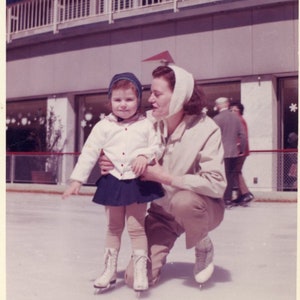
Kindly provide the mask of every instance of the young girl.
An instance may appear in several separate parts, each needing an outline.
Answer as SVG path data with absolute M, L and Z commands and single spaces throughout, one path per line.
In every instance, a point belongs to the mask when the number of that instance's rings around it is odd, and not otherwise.
M 102 150 L 113 163 L 114 167 L 107 175 L 100 177 L 97 183 L 97 189 L 93 199 L 96 203 L 104 205 L 108 221 L 108 227 L 106 236 L 105 259 L 105 268 L 101 276 L 94 281 L 94 288 L 106 288 L 116 282 L 117 272 L 117 260 L 121 242 L 121 236 L 126 222 L 133 249 L 134 269 L 134 290 L 139 291 L 148 289 L 148 283 L 146 267 L 147 263 L 147 241 L 144 229 L 144 219 L 146 212 L 147 202 L 163 196 L 163 191 L 160 184 L 153 182 L 140 180 L 139 176 L 143 173 L 150 162 L 161 157 L 162 151 L 158 138 L 151 122 L 139 113 L 142 95 L 142 85 L 133 73 L 122 73 L 114 76 L 111 81 L 108 93 L 112 109 L 112 113 L 97 123 L 86 141 L 75 167 L 71 175 L 71 183 L 64 193 L 63 198 L 79 192 L 82 183 L 86 182 L 92 169 L 97 161 Z

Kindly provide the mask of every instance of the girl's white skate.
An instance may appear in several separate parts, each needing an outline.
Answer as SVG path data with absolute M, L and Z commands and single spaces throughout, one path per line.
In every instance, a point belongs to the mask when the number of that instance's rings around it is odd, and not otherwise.
M 133 287 L 135 291 L 137 298 L 141 297 L 141 293 L 147 290 L 149 286 L 148 282 L 147 271 L 147 261 L 148 259 L 146 251 L 142 250 L 134 250 L 133 252 L 134 272 L 134 280 Z
M 101 276 L 95 280 L 94 285 L 95 291 L 95 295 L 96 293 L 105 291 L 115 286 L 117 277 L 117 266 L 118 250 L 116 249 L 107 248 L 105 251 L 105 256 L 104 254 L 105 262 L 105 268 Z

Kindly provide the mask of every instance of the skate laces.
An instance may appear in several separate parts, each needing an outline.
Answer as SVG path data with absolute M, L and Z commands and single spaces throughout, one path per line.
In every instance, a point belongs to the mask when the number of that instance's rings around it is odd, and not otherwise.
M 145 255 L 134 255 L 134 258 L 135 270 L 140 273 L 142 272 L 146 272 L 144 271 L 147 270 L 147 261 L 150 259 Z
M 206 237 L 197 244 L 195 248 L 196 266 L 198 272 L 206 268 L 213 260 L 213 256 L 214 252 L 213 245 L 209 237 Z
M 143 254 L 141 255 L 135 254 L 133 255 L 134 263 L 134 285 L 135 289 L 139 289 L 139 288 L 143 289 L 147 289 L 148 287 L 147 268 L 147 261 L 150 259 L 146 256 L 148 255 Z
M 111 275 L 111 271 L 113 264 L 113 257 L 108 255 L 107 255 L 105 259 L 105 268 L 102 274 L 103 277 L 107 277 Z
M 105 267 L 103 272 L 101 276 L 98 280 L 103 281 L 111 280 L 111 279 L 115 273 L 115 269 L 117 257 L 117 254 L 113 251 L 109 249 L 105 252 L 104 256 L 105 260 Z

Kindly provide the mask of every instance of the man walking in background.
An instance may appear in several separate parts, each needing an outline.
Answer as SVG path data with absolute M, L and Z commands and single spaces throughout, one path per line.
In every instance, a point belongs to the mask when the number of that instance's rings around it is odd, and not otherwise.
M 232 196 L 233 188 L 235 183 L 238 179 L 238 174 L 236 170 L 236 166 L 238 162 L 238 157 L 244 153 L 246 146 L 246 134 L 242 124 L 238 116 L 229 110 L 230 103 L 228 98 L 221 97 L 215 100 L 216 109 L 218 110 L 218 114 L 214 118 L 214 120 L 221 129 L 222 137 L 222 141 L 224 149 L 224 155 L 225 169 L 227 182 L 227 186 L 223 198 L 226 206 L 230 206 L 232 203 Z

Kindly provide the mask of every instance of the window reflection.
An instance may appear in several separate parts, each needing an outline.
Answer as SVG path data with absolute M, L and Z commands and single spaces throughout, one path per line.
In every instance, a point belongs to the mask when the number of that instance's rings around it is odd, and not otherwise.
M 207 109 L 208 109 L 207 113 L 210 117 L 214 117 L 216 115 L 216 111 L 214 111 L 215 101 L 217 98 L 221 97 L 225 97 L 229 98 L 230 101 L 237 102 L 241 100 L 241 85 L 239 81 L 235 82 L 216 83 L 200 84 L 203 89 L 206 96 L 207 102 Z
M 45 150 L 46 130 L 46 115 L 47 103 L 46 99 L 42 99 L 38 100 L 19 101 L 9 102 L 6 105 L 6 141 L 7 151 L 20 152 L 43 151 Z

